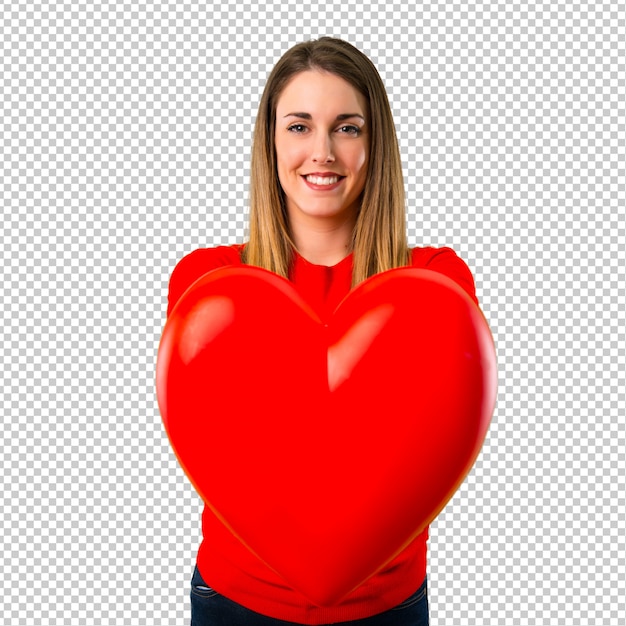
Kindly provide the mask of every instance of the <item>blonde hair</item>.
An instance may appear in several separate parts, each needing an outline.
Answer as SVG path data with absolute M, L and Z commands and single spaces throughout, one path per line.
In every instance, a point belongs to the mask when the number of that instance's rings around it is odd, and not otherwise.
M 360 207 L 350 246 L 353 256 L 353 286 L 376 273 L 409 264 L 409 252 L 406 239 L 404 186 L 400 156 L 392 115 L 384 85 L 373 63 L 355 47 L 340 39 L 324 37 L 294 46 L 283 55 L 269 75 L 260 103 L 255 126 L 251 159 L 249 242 L 245 246 L 242 256 L 244 263 L 265 268 L 287 278 L 295 246 L 291 238 L 284 196 L 278 180 L 276 153 L 274 140 L 277 102 L 286 85 L 296 74 L 309 70 L 321 70 L 341 77 L 365 97 L 368 109 L 370 148 L 367 176 Z

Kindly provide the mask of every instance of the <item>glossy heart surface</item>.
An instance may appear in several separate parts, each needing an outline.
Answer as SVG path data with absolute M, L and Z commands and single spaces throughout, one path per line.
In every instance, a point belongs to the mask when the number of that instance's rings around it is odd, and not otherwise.
M 236 266 L 211 271 L 191 286 L 173 309 L 163 331 L 157 359 L 157 397 L 164 425 L 178 460 L 199 494 L 230 531 L 289 584 L 319 606 L 333 605 L 395 557 L 438 515 L 470 470 L 482 446 L 495 404 L 497 380 L 495 349 L 487 321 L 470 297 L 452 280 L 428 269 L 406 268 L 391 270 L 364 281 L 342 301 L 328 324 L 323 324 L 288 281 L 260 268 Z

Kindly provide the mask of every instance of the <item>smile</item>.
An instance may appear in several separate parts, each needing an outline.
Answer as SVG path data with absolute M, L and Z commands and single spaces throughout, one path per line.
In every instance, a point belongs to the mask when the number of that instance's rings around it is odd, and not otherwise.
M 302 177 L 309 188 L 316 190 L 332 190 L 338 187 L 344 179 L 345 177 L 337 175 L 322 176 L 316 175 L 307 175 Z

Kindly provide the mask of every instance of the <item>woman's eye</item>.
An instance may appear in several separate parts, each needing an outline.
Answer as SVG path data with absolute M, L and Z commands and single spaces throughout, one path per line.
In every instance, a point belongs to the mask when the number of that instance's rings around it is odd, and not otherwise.
M 348 126 L 343 126 L 339 128 L 340 132 L 352 135 L 357 136 L 361 133 L 360 129 L 356 126 L 350 125 L 346 125 Z
M 354 125 L 346 125 L 338 128 L 337 132 L 353 136 L 357 136 L 361 134 L 361 129 Z M 303 124 L 293 124 L 287 127 L 287 131 L 297 134 L 304 134 L 309 130 L 307 126 Z

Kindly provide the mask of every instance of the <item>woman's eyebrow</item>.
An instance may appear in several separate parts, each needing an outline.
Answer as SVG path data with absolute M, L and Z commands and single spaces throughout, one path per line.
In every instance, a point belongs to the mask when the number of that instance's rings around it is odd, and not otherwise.
M 349 113 L 345 114 L 341 114 L 337 116 L 336 120 L 338 121 L 342 121 L 348 119 L 357 117 L 358 118 L 359 118 L 365 122 L 365 119 L 361 114 L 357 113 Z
M 365 122 L 365 118 L 361 114 L 357 113 L 344 113 L 346 114 L 341 114 L 336 117 L 336 121 L 341 121 L 352 118 L 356 117 L 361 119 Z M 311 114 L 304 112 L 295 112 L 287 114 L 283 118 L 292 117 L 296 117 L 302 119 L 308 120 L 312 120 Z
M 284 116 L 284 118 L 291 117 L 297 117 L 302 119 L 311 120 L 312 118 L 311 114 L 303 112 L 293 112 L 295 113 L 290 113 Z

